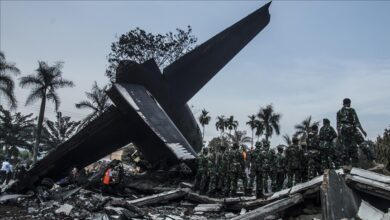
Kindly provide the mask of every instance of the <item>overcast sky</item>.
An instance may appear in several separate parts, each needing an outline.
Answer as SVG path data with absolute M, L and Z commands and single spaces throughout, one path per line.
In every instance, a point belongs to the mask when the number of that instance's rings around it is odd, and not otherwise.
M 335 127 L 336 111 L 341 107 L 343 97 L 350 97 L 369 138 L 373 139 L 390 125 L 390 1 L 274 1 L 270 8 L 271 20 L 268 26 L 260 33 L 189 102 L 197 117 L 202 108 L 206 108 L 213 118 L 206 130 L 206 140 L 218 135 L 215 129 L 215 119 L 217 115 L 233 115 L 238 119 L 240 131 L 248 128 L 245 124 L 248 115 L 258 112 L 260 107 L 272 103 L 276 111 L 281 113 L 281 134 L 292 134 L 294 125 L 311 115 L 315 121 L 327 117 Z M 8 61 L 14 62 L 24 75 L 34 73 L 39 59 L 51 63 L 59 60 L 64 61 L 63 76 L 76 84 L 75 88 L 58 90 L 62 101 L 60 109 L 63 113 L 73 117 L 76 121 L 81 119 L 89 112 L 76 109 L 73 104 L 85 98 L 84 92 L 89 91 L 94 81 L 101 85 L 107 84 L 108 80 L 104 75 L 111 43 L 115 41 L 117 36 L 137 27 L 153 33 L 164 33 L 191 25 L 199 44 L 203 42 L 266 3 L 264 1 L 75 1 L 0 1 L 0 48 L 5 54 Z M 23 106 L 29 90 L 17 88 L 16 93 L 19 104 L 18 111 L 38 113 L 39 101 L 32 106 Z M 52 118 L 54 114 L 54 106 L 50 104 L 47 108 L 47 117 Z M 282 142 L 280 137 L 273 137 L 272 146 Z

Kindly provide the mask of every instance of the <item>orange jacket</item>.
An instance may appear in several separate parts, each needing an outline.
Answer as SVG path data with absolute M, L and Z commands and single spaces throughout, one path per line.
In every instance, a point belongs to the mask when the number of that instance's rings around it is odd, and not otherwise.
M 111 176 L 111 168 L 108 168 L 105 173 L 103 179 L 103 183 L 104 185 L 108 185 L 110 184 Z

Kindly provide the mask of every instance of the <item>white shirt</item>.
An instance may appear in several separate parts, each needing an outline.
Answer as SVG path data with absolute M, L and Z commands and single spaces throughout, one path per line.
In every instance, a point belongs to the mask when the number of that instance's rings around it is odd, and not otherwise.
M 8 161 L 4 161 L 2 164 L 1 170 L 6 171 L 6 173 L 12 172 L 12 166 Z

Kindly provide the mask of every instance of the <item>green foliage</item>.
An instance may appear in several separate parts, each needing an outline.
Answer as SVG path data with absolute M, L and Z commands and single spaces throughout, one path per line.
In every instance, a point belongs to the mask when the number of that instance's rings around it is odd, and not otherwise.
M 0 92 L 3 93 L 8 100 L 9 104 L 12 109 L 15 109 L 17 103 L 16 98 L 14 94 L 14 82 L 12 78 L 8 73 L 12 73 L 15 75 L 21 74 L 18 68 L 12 63 L 10 63 L 6 61 L 4 53 L 0 51 Z
M 144 30 L 138 28 L 131 30 L 125 34 L 122 34 L 117 41 L 112 43 L 111 47 L 111 51 L 108 56 L 109 66 L 106 71 L 106 75 L 110 78 L 111 81 L 115 81 L 115 73 L 120 61 L 127 60 L 134 61 L 138 63 L 142 63 L 153 58 L 161 69 L 162 69 L 170 64 L 189 51 L 193 49 L 197 40 L 195 36 L 192 35 L 192 30 L 189 25 L 186 30 L 184 30 L 177 28 L 175 33 L 169 32 L 164 35 L 148 33 Z
M 25 76 L 20 78 L 20 86 L 23 88 L 30 87 L 32 88 L 31 92 L 26 101 L 26 105 L 32 104 L 38 99 L 45 99 L 49 100 L 53 102 L 57 111 L 60 104 L 60 100 L 56 90 L 60 88 L 70 87 L 74 86 L 73 82 L 62 78 L 62 72 L 61 70 L 63 66 L 63 62 L 56 62 L 53 66 L 49 66 L 46 62 L 42 61 L 38 61 L 39 66 L 36 70 L 36 75 L 31 75 Z
M 0 132 L 0 146 L 4 147 L 4 155 L 9 157 L 13 156 L 17 156 L 19 152 L 18 148 L 22 148 L 31 151 L 33 146 L 34 134 L 35 127 L 34 123 L 34 119 L 32 118 L 32 114 L 23 115 L 19 112 L 12 114 L 10 111 L 6 110 L 0 106 L 0 123 L 1 127 Z
M 251 142 L 251 138 L 248 136 L 246 136 L 246 131 L 240 131 L 238 130 L 233 133 L 235 134 L 227 134 L 230 142 L 230 144 L 238 144 L 239 146 L 244 145 Z
M 383 135 L 377 137 L 376 144 L 374 145 L 375 153 L 377 160 L 377 162 L 385 164 L 389 164 L 390 156 L 390 129 L 385 129 Z
M 55 105 L 55 109 L 58 110 L 60 103 L 60 99 L 57 93 L 57 89 L 61 88 L 70 87 L 74 86 L 73 82 L 62 78 L 62 72 L 61 70 L 63 66 L 63 62 L 56 62 L 53 66 L 49 66 L 46 62 L 38 61 L 39 66 L 36 70 L 36 74 L 27 76 L 21 77 L 20 81 L 20 85 L 22 88 L 29 87 L 32 89 L 30 94 L 27 98 L 26 105 L 31 104 L 37 100 L 37 99 L 41 99 L 41 104 L 38 119 L 35 144 L 33 150 L 33 157 L 34 163 L 37 161 L 38 149 L 40 142 L 43 124 L 45 110 L 46 104 L 46 100 L 52 101 Z
M 204 135 L 205 125 L 208 125 L 211 119 L 211 118 L 208 114 L 209 112 L 205 109 L 203 109 L 201 113 L 201 114 L 198 119 L 200 124 L 201 124 L 203 129 L 202 130 L 202 139 L 204 139 Z
M 76 108 L 81 109 L 88 109 L 93 111 L 83 120 L 82 125 L 84 125 L 90 121 L 94 118 L 101 115 L 110 105 L 109 99 L 105 91 L 107 88 L 107 86 L 100 88 L 95 81 L 92 87 L 91 92 L 87 92 L 85 93 L 87 97 L 88 100 L 80 101 L 79 103 L 75 104 Z
M 265 108 L 260 108 L 260 109 L 257 115 L 258 121 L 258 125 L 256 133 L 256 135 L 260 135 L 264 133 L 265 135 L 266 140 L 268 141 L 271 136 L 275 133 L 278 135 L 280 134 L 280 122 L 281 114 L 279 113 L 275 113 L 272 104 L 268 104 Z
M 312 117 L 310 116 L 305 119 L 299 124 L 298 124 L 293 127 L 297 130 L 296 131 L 294 135 L 295 136 L 299 138 L 300 138 L 301 141 L 306 141 L 307 136 L 310 131 L 312 126 L 315 125 L 319 126 L 319 121 L 312 122 Z
M 230 116 L 230 117 L 226 119 L 225 124 L 226 127 L 229 131 L 229 133 L 230 135 L 232 130 L 236 130 L 239 124 L 237 120 L 234 119 L 234 116 Z
M 70 117 L 66 116 L 62 116 L 62 112 L 57 112 L 57 114 L 56 121 L 46 120 L 44 126 L 44 131 L 43 129 L 44 136 L 43 140 L 45 148 L 41 149 L 41 150 L 45 151 L 49 151 L 56 148 L 57 146 L 68 139 L 76 132 L 78 127 L 81 123 L 78 121 L 72 121 Z
M 222 115 L 217 117 L 217 121 L 215 125 L 216 126 L 216 130 L 219 131 L 221 131 L 221 136 L 224 131 L 226 127 L 226 120 L 224 115 Z

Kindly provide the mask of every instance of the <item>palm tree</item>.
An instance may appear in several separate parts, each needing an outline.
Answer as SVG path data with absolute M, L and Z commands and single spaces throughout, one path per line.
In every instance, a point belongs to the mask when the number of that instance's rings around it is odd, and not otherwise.
M 86 92 L 87 99 L 89 99 L 90 100 L 85 100 L 75 104 L 76 108 L 81 109 L 88 109 L 92 110 L 92 114 L 91 112 L 83 121 L 82 125 L 84 125 L 88 122 L 92 120 L 94 117 L 99 116 L 110 106 L 109 99 L 105 92 L 107 85 L 102 88 L 98 86 L 96 81 L 95 81 L 92 87 L 91 92 Z
M 56 121 L 46 120 L 44 127 L 45 132 L 47 149 L 45 150 L 51 150 L 55 148 L 60 144 L 70 138 L 76 131 L 80 123 L 80 121 L 72 121 L 70 117 L 68 116 L 62 116 L 62 112 L 57 112 L 57 114 Z
M 257 124 L 259 123 L 257 119 L 256 120 L 256 115 L 253 114 L 248 116 L 249 119 L 250 120 L 245 123 L 250 127 L 252 133 L 251 140 L 251 146 L 253 147 L 254 134 L 254 130 L 257 128 Z
M 315 125 L 319 126 L 319 121 L 313 122 L 312 124 L 312 117 L 310 116 L 305 119 L 299 124 L 295 125 L 294 128 L 296 129 L 295 136 L 301 139 L 301 141 L 306 140 L 308 133 L 309 133 L 312 126 Z
M 16 104 L 17 102 L 14 93 L 14 82 L 13 80 L 9 74 L 7 74 L 8 72 L 12 73 L 16 75 L 20 74 L 20 70 L 12 63 L 8 63 L 6 62 L 4 53 L 0 51 L 0 90 L 5 96 L 7 98 L 11 108 L 13 109 L 16 108 Z
M 40 111 L 39 112 L 37 129 L 36 134 L 36 139 L 35 144 L 33 150 L 33 162 L 36 163 L 39 144 L 40 142 L 43 123 L 46 104 L 46 100 L 50 100 L 54 103 L 56 112 L 58 110 L 60 103 L 60 99 L 58 95 L 56 90 L 60 88 L 71 87 L 75 86 L 73 82 L 62 78 L 62 72 L 61 70 L 63 66 L 63 62 L 56 62 L 53 66 L 49 66 L 46 62 L 42 61 L 38 61 L 39 66 L 36 70 L 36 75 L 30 75 L 21 77 L 20 82 L 20 86 L 23 88 L 28 87 L 32 87 L 32 90 L 26 101 L 26 105 L 31 104 L 38 99 L 41 99 Z
M 202 143 L 204 139 L 205 125 L 208 125 L 211 119 L 211 118 L 208 114 L 209 112 L 207 110 L 203 109 L 201 113 L 201 114 L 198 119 L 200 124 L 201 124 L 203 129 L 202 130 Z
M 239 130 L 235 131 L 233 135 L 232 134 L 228 134 L 228 136 L 232 144 L 238 144 L 240 146 L 244 144 L 249 143 L 251 142 L 251 138 L 248 136 L 246 136 L 246 131 L 237 131 Z
M 268 141 L 271 136 L 272 136 L 274 132 L 278 135 L 280 134 L 280 127 L 279 122 L 281 115 L 282 114 L 276 113 L 274 112 L 272 104 L 271 104 L 269 105 L 268 105 L 264 108 L 260 108 L 260 110 L 257 115 L 259 122 L 259 127 L 260 129 L 264 129 L 265 135 L 266 140 Z
M 292 143 L 292 141 L 289 135 L 288 134 L 284 134 L 282 137 L 287 146 L 290 146 Z
M 33 147 L 35 125 L 34 124 L 34 118 L 32 117 L 32 113 L 27 115 L 23 115 L 19 112 L 13 114 L 9 111 L 5 109 L 0 106 L 0 122 L 1 126 L 0 133 L 0 143 L 1 149 L 4 145 L 5 149 L 5 155 L 9 157 L 13 156 L 16 157 L 19 151 L 18 148 L 22 148 L 31 151 Z
M 231 117 L 227 118 L 225 123 L 226 127 L 229 131 L 229 134 L 231 134 L 231 132 L 233 129 L 236 130 L 239 124 L 237 120 L 234 120 L 234 116 L 229 116 Z

